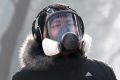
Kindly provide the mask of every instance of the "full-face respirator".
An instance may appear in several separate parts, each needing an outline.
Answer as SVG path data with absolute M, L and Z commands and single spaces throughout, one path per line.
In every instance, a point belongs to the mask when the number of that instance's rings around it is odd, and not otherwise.
M 66 54 L 73 53 L 74 53 L 74 51 L 78 50 L 80 46 L 80 43 L 82 39 L 84 32 L 84 27 L 82 19 L 78 16 L 76 12 L 72 10 L 65 10 L 55 11 L 52 9 L 50 10 L 49 8 L 45 21 L 44 31 L 42 35 L 43 35 L 42 43 L 42 47 L 45 54 L 45 55 L 50 56 L 56 55 L 62 53 Z M 39 33 L 41 34 L 41 29 Z

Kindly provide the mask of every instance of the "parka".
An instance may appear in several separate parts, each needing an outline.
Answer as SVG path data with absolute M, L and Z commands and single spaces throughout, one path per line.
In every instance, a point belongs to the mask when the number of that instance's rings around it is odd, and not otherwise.
M 31 37 L 33 36 L 29 36 L 24 42 L 20 52 L 20 59 L 21 69 L 13 75 L 12 80 L 117 80 L 115 76 L 114 72 L 111 67 L 106 64 L 102 62 L 97 60 L 93 60 L 88 58 L 84 55 L 80 55 L 80 52 L 77 52 L 68 56 L 48 56 L 44 55 L 44 51 L 43 51 L 41 46 L 38 45 L 36 41 Z

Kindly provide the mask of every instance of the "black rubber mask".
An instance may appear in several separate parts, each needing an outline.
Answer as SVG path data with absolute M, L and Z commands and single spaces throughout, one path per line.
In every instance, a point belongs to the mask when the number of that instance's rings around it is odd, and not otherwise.
M 61 50 L 57 52 L 64 51 L 73 51 L 79 48 L 79 43 L 82 37 L 81 30 L 78 28 L 81 26 L 79 26 L 77 18 L 79 16 L 75 16 L 77 15 L 69 11 L 68 12 L 64 11 L 61 12 L 53 13 L 52 15 L 48 16 L 47 17 L 46 22 L 46 26 L 48 34 L 49 37 L 46 38 L 48 38 L 59 43 L 59 45 L 57 49 L 59 49 Z

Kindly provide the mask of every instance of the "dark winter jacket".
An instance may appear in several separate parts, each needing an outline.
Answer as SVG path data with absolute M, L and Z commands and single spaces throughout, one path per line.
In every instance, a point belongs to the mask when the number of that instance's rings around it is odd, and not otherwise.
M 45 56 L 43 51 L 39 45 L 33 40 L 35 39 L 28 38 L 25 42 L 21 50 L 20 58 L 22 66 L 21 70 L 14 75 L 12 79 L 13 80 L 117 80 L 112 69 L 107 65 L 101 62 L 95 60 L 91 60 L 89 59 L 84 55 L 80 55 L 80 53 L 79 52 L 74 54 L 72 54 L 68 56 L 55 56 L 51 57 Z

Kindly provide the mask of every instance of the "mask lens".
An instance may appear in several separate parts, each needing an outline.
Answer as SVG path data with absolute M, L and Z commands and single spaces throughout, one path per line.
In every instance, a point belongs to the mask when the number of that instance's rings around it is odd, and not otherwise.
M 76 23 L 75 16 L 73 13 L 69 13 L 65 12 L 66 13 L 59 13 L 52 15 L 49 19 L 47 27 L 48 27 L 48 33 L 51 39 L 58 41 L 60 41 L 63 35 L 69 32 L 76 34 L 78 37 L 79 32 L 78 34 L 79 30 L 78 32 L 78 27 Z

